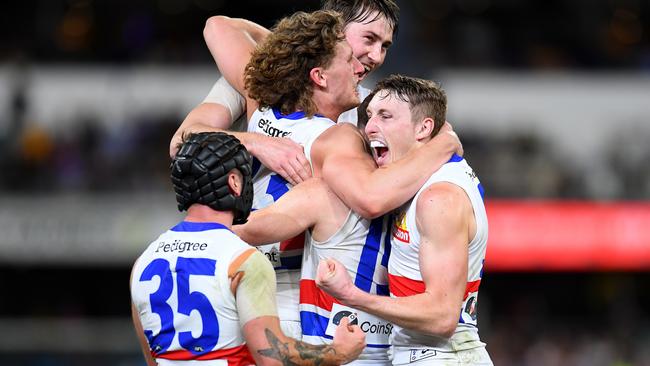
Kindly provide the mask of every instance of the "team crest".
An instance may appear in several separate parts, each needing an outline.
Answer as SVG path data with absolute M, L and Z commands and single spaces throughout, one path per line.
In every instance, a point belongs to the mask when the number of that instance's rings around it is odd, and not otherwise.
M 410 243 L 410 235 L 406 225 L 406 212 L 404 211 L 397 216 L 396 216 L 393 224 L 392 233 L 393 237 L 398 240 L 405 243 Z

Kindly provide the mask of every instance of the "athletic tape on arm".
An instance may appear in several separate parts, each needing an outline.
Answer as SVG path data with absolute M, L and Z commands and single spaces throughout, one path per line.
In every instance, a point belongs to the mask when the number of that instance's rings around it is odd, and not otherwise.
M 231 117 L 231 121 L 235 121 L 246 112 L 246 100 L 236 89 L 229 84 L 225 78 L 220 77 L 215 83 L 209 93 L 203 101 L 203 103 L 216 103 L 225 106 L 229 110 Z
M 278 316 L 276 301 L 276 282 L 275 273 L 270 263 L 262 253 L 255 249 L 248 249 L 237 257 L 230 265 L 228 273 L 231 279 L 239 272 L 244 273 L 240 281 L 236 290 L 236 295 L 237 307 L 240 319 L 240 324 L 243 325 L 249 321 L 258 317 L 265 316 Z

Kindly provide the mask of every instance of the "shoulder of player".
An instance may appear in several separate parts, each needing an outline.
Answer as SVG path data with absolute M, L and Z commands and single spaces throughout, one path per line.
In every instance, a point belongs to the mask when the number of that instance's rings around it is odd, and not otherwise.
M 331 127 L 322 133 L 318 138 L 324 141 L 329 140 L 333 140 L 337 141 L 340 139 L 359 139 L 363 140 L 363 136 L 356 126 L 349 123 L 338 123 Z
M 212 254 L 217 253 L 228 258 L 229 255 L 233 260 L 241 254 L 249 251 L 250 250 L 257 251 L 256 249 L 241 238 L 234 232 L 230 229 L 224 229 L 215 230 L 211 231 L 210 237 L 208 240 L 208 247 Z
M 318 151 L 320 149 L 330 149 L 330 146 L 336 147 L 334 151 L 357 150 L 359 146 L 363 146 L 364 142 L 364 138 L 363 136 L 356 126 L 348 123 L 339 123 L 324 131 L 315 141 L 313 147 L 314 151 Z
M 242 267 L 246 262 L 251 260 L 254 261 L 259 257 L 264 257 L 264 255 L 255 248 L 251 247 L 247 245 L 247 248 L 243 248 L 239 250 L 233 255 L 231 260 L 228 266 L 228 276 L 233 277 Z
M 444 219 L 454 217 L 460 217 L 467 207 L 471 208 L 471 204 L 469 198 L 463 189 L 458 185 L 448 182 L 436 182 L 423 190 L 419 195 L 416 204 L 416 216 L 419 220 L 431 220 Z

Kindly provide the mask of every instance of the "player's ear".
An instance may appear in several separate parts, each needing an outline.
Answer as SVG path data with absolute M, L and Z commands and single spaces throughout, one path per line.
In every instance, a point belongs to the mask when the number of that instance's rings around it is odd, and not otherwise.
M 430 137 L 434 129 L 435 125 L 433 118 L 427 117 L 426 117 L 419 123 L 417 127 L 415 136 L 417 140 L 421 140 Z
M 236 169 L 234 169 L 229 172 L 228 177 L 228 184 L 230 192 L 231 193 L 235 196 L 240 196 L 242 191 L 243 182 L 243 178 L 241 173 Z
M 317 86 L 323 88 L 327 87 L 327 78 L 325 74 L 324 76 L 324 69 L 320 67 L 316 67 L 311 69 L 309 75 L 312 82 Z

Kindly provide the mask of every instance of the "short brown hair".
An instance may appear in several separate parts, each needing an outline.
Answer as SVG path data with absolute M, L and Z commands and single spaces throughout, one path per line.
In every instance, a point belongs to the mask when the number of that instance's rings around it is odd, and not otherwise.
M 279 21 L 270 34 L 254 51 L 245 71 L 245 86 L 250 97 L 259 103 L 260 108 L 277 108 L 285 115 L 301 109 L 310 117 L 316 113 L 316 107 L 312 100 L 313 86 L 309 74 L 314 67 L 328 67 L 335 55 L 337 44 L 345 39 L 343 32 L 343 21 L 337 12 L 320 10 L 310 13 L 298 12 Z
M 372 93 L 376 95 L 379 92 L 385 90 L 397 97 L 401 100 L 408 103 L 412 115 L 413 123 L 428 117 L 433 118 L 434 122 L 434 127 L 431 136 L 435 136 L 439 131 L 446 120 L 447 98 L 445 91 L 441 88 L 439 84 L 429 80 L 405 76 L 397 74 L 393 74 L 378 83 Z
M 380 16 L 384 16 L 391 27 L 393 35 L 397 34 L 399 19 L 399 6 L 392 0 L 323 0 L 321 8 L 325 10 L 332 10 L 340 13 L 343 19 L 345 26 L 353 22 L 362 23 L 366 22 L 369 23 L 374 21 Z M 374 18 L 370 18 L 373 12 L 377 13 Z

